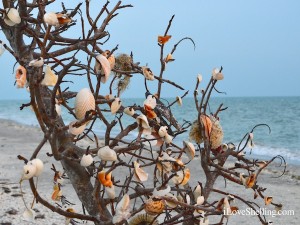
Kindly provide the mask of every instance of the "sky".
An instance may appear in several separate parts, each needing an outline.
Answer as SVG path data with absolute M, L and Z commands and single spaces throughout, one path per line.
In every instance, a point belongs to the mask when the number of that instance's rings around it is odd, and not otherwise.
M 216 67 L 223 67 L 224 80 L 217 83 L 217 89 L 226 92 L 226 96 L 300 96 L 300 72 L 299 68 L 300 62 L 300 16 L 299 11 L 300 1 L 296 0 L 253 0 L 249 1 L 239 0 L 191 0 L 187 1 L 177 0 L 126 0 L 124 4 L 131 4 L 135 7 L 120 10 L 118 16 L 111 21 L 107 29 L 112 37 L 101 49 L 111 49 L 118 44 L 119 48 L 114 54 L 133 52 L 135 61 L 139 61 L 141 65 L 148 65 L 155 75 L 159 75 L 160 67 L 159 53 L 160 49 L 157 44 L 157 36 L 163 34 L 172 15 L 175 15 L 169 34 L 173 36 L 165 46 L 165 54 L 169 53 L 175 44 L 183 37 L 191 37 L 196 44 L 195 51 L 191 42 L 185 41 L 180 44 L 173 56 L 177 60 L 168 64 L 163 78 L 169 79 L 181 85 L 192 94 L 195 86 L 196 77 L 199 73 L 203 75 L 202 89 L 210 78 L 212 69 Z M 21 99 L 28 98 L 28 93 L 23 89 L 17 89 L 13 86 L 14 80 L 13 68 L 14 60 L 6 51 L 0 58 L 1 72 L 0 99 Z M 144 97 L 144 89 L 142 76 L 133 79 L 128 90 L 124 93 L 124 97 Z M 167 84 L 163 84 L 162 96 L 167 97 L 181 95 L 186 91 L 181 91 Z M 84 87 L 85 83 L 75 79 L 75 84 L 71 84 L 70 89 L 76 91 Z M 94 14 L 101 9 L 101 1 L 91 0 Z M 152 93 L 157 92 L 156 81 L 149 85 Z M 75 0 L 71 4 L 65 1 L 65 5 L 70 8 L 81 1 Z M 75 29 L 69 34 L 74 37 L 78 35 L 78 30 Z M 108 84 L 103 89 L 102 94 L 106 93 Z M 118 1 L 112 0 L 111 7 Z M 5 40 L 1 33 L 0 40 Z

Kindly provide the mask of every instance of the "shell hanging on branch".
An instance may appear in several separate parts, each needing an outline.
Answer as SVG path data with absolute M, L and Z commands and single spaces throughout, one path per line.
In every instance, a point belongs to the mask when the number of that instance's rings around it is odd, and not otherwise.
M 182 98 L 179 96 L 177 96 L 176 99 L 177 104 L 180 106 L 182 106 Z
M 183 149 L 184 151 L 187 155 L 190 160 L 193 160 L 195 156 L 195 148 L 193 144 L 189 142 L 185 141 L 183 141 Z
M 136 119 L 137 122 L 139 126 L 140 126 L 145 129 L 149 129 L 150 128 L 149 123 L 147 118 L 144 114 L 140 114 L 142 115 L 139 115 Z
M 145 202 L 145 208 L 144 208 L 147 214 L 154 216 L 162 213 L 165 208 L 166 205 L 164 200 L 161 199 L 156 197 L 153 197 L 149 199 Z
M 222 66 L 220 70 L 219 68 L 214 68 L 212 72 L 212 78 L 215 80 L 223 80 L 224 78 L 224 76 L 221 71 L 222 71 Z
M 186 168 L 186 169 L 178 171 L 176 176 L 173 177 L 172 180 L 173 181 L 175 185 L 183 185 L 187 184 L 190 178 L 190 172 L 189 168 Z
M 113 218 L 113 224 L 115 224 L 121 222 L 123 220 L 127 220 L 130 216 L 130 198 L 128 194 L 125 194 L 118 204 L 117 205 L 116 209 L 116 213 Z
M 34 59 L 33 60 L 29 62 L 29 66 L 36 67 L 42 67 L 44 65 L 44 61 L 42 57 L 38 57 L 40 58 Z
M 132 108 L 134 107 L 127 107 L 124 109 L 124 113 L 130 116 L 133 116 L 135 112 L 136 111 Z
M 82 126 L 76 127 L 73 125 L 79 121 L 77 120 L 70 122 L 69 127 L 69 133 L 70 133 L 76 136 L 82 133 L 85 129 L 86 128 L 86 124 L 84 124 L 80 125 Z
M 148 173 L 147 173 L 143 170 L 140 168 L 140 164 L 139 163 L 135 161 L 134 164 L 134 174 L 136 178 L 139 182 L 142 182 L 147 181 L 148 177 Z
M 57 84 L 58 76 L 50 69 L 52 68 L 48 65 L 46 65 L 45 70 L 45 74 L 44 78 L 41 83 L 41 85 L 50 86 L 55 86 L 56 82 Z
M 77 119 L 80 120 L 81 120 L 85 118 L 87 112 L 93 110 L 94 112 L 95 108 L 95 99 L 92 93 L 89 88 L 84 88 L 77 93 L 75 100 L 75 114 Z
M 215 117 L 211 116 L 210 115 L 210 119 L 212 123 L 212 126 L 210 134 L 210 139 L 209 137 L 210 144 L 212 149 L 216 149 L 220 146 L 222 145 L 223 139 L 223 131 L 219 121 Z
M 4 22 L 9 26 L 14 26 L 20 23 L 21 22 L 21 18 L 17 9 L 13 8 L 7 8 L 5 9 L 4 18 Z
M 143 74 L 147 81 L 148 80 L 153 81 L 154 79 L 154 75 L 150 68 L 149 68 L 145 66 L 143 66 L 142 69 Z
M 43 18 L 45 23 L 49 25 L 59 27 L 61 25 L 67 24 L 73 21 L 72 20 L 67 14 L 66 14 L 50 12 L 46 13 L 45 13 Z
M 17 69 L 16 72 L 15 76 L 17 88 L 24 88 L 26 84 L 27 80 L 26 79 L 26 72 L 27 74 L 25 67 L 24 67 L 20 65 Z
M 211 120 L 208 116 L 204 115 L 201 115 L 200 117 L 202 124 L 199 124 L 198 120 L 195 120 L 192 125 L 190 131 L 189 136 L 190 140 L 194 141 L 198 144 L 202 143 L 204 140 L 202 133 L 202 125 L 203 123 L 203 127 L 206 138 L 209 138 L 212 128 L 212 124 Z
M 120 98 L 115 98 L 110 107 L 111 108 L 111 112 L 112 114 L 116 114 L 117 112 L 120 108 L 122 104 L 122 100 L 121 102 Z
M 99 172 L 97 176 L 99 181 L 103 186 L 108 187 L 112 187 L 113 183 L 111 179 L 112 179 L 112 174 L 111 172 L 107 174 L 106 175 L 106 171 L 104 170 L 103 170 Z
M 165 35 L 167 36 L 158 36 L 158 43 L 160 44 L 164 44 L 168 42 L 171 38 L 173 36 L 169 35 Z
M 108 146 L 105 146 L 99 149 L 97 154 L 100 159 L 104 161 L 117 161 L 117 156 L 115 151 Z
M 110 62 L 108 60 L 104 55 L 101 54 L 96 57 L 96 62 L 94 68 L 94 72 L 97 74 L 103 74 L 102 78 L 101 76 L 101 81 L 102 83 L 106 83 L 109 77 L 111 70 Z
M 115 58 L 113 54 L 110 55 L 111 52 L 108 50 L 106 50 L 101 54 L 106 57 L 110 64 L 110 69 L 112 70 L 114 68 L 115 64 Z

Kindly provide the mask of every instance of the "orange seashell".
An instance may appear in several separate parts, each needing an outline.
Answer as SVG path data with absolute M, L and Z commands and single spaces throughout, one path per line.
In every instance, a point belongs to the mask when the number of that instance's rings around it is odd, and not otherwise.
M 56 14 L 59 24 L 61 25 L 70 23 L 72 20 L 65 14 L 57 13 L 59 14 Z
M 60 201 L 61 197 L 62 197 L 62 192 L 59 186 L 60 185 L 54 185 L 52 194 L 51 199 L 54 201 Z
M 106 187 L 112 187 L 113 184 L 111 180 L 111 172 L 106 175 L 106 171 L 102 170 L 102 171 L 98 173 L 98 179 L 100 183 Z
M 265 205 L 267 205 L 271 204 L 271 203 L 273 199 L 273 197 L 271 196 L 265 196 L 264 199 Z
M 144 109 L 146 113 L 145 113 L 147 117 L 147 118 L 151 119 L 155 119 L 157 116 L 157 115 L 151 107 L 151 106 L 145 104 L 144 107 Z
M 110 68 L 113 69 L 115 65 L 115 58 L 113 54 L 112 54 L 107 58 L 110 64 Z M 110 51 L 109 50 L 106 50 L 101 54 L 106 57 L 110 54 Z
M 158 43 L 163 44 L 167 43 L 170 39 L 172 36 L 171 35 L 168 35 L 164 36 L 158 36 Z
M 249 177 L 246 178 L 246 187 L 248 188 L 252 188 L 254 185 L 256 181 L 256 174 L 252 173 Z
M 17 88 L 24 88 L 25 85 L 27 81 L 26 78 L 26 71 L 25 67 L 24 67 L 20 65 L 17 69 L 16 72 L 15 76 Z
M 165 208 L 165 201 L 159 198 L 154 197 L 149 199 L 145 202 L 145 208 L 144 208 L 147 214 L 152 215 L 157 215 L 161 213 L 162 213 Z
M 205 134 L 207 138 L 209 137 L 212 129 L 212 123 L 209 117 L 205 115 L 201 115 L 200 118 L 205 130 Z
M 239 208 L 235 206 L 231 206 L 231 211 L 232 213 L 236 213 L 239 209 Z

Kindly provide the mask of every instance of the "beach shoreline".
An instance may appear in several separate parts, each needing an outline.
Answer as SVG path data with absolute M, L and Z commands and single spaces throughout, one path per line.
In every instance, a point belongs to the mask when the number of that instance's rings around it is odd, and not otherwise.
M 23 162 L 17 159 L 17 155 L 21 155 L 25 157 L 29 158 L 36 147 L 43 138 L 43 134 L 37 126 L 24 125 L 10 120 L 0 119 L 1 128 L 0 133 L 0 200 L 1 204 L 0 211 L 0 224 L 41 224 L 58 225 L 64 223 L 64 218 L 52 212 L 39 204 L 35 205 L 37 219 L 33 222 L 25 222 L 21 216 L 25 208 L 20 195 L 19 182 L 23 165 Z M 271 178 L 275 176 L 279 176 L 282 170 L 274 167 L 264 170 L 259 178 L 259 182 L 263 182 L 263 186 L 267 188 L 269 196 L 273 196 L 274 200 L 283 204 L 283 209 L 290 210 L 294 210 L 294 216 L 277 216 L 273 218 L 272 216 L 266 217 L 275 222 L 272 224 L 299 224 L 300 218 L 300 207 L 298 203 L 300 200 L 300 165 L 288 164 L 286 173 L 279 178 Z M 39 156 L 45 163 L 45 170 L 43 174 L 39 179 L 38 185 L 41 195 L 50 200 L 53 185 L 52 180 L 53 173 L 50 169 L 52 162 L 60 169 L 60 162 L 55 162 L 53 158 L 49 158 L 46 153 L 51 151 L 48 142 L 41 152 Z M 260 224 L 258 219 L 252 217 L 235 215 L 230 218 L 229 224 Z M 252 195 L 251 190 L 247 190 L 247 196 L 244 189 L 233 184 L 228 183 L 225 191 L 246 197 Z M 25 200 L 28 205 L 32 202 L 33 196 L 29 188 L 28 182 L 26 180 L 23 184 L 23 188 Z M 67 183 L 64 189 L 70 191 L 69 198 L 73 200 L 77 203 L 76 210 L 80 211 L 81 207 L 74 193 L 71 193 L 72 187 Z M 216 188 L 224 188 L 224 180 L 218 180 L 216 184 Z M 192 172 L 198 164 L 193 162 L 189 165 Z M 193 176 L 205 176 L 202 173 L 198 174 L 193 174 Z M 249 219 L 255 221 L 255 223 L 249 223 Z M 263 207 L 265 205 L 260 202 Z

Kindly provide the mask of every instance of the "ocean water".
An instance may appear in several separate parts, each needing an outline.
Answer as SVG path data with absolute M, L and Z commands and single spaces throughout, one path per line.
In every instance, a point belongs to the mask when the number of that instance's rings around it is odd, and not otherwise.
M 209 107 L 211 112 L 214 112 L 222 102 L 228 109 L 219 113 L 220 121 L 224 131 L 224 142 L 231 142 L 238 144 L 245 134 L 249 132 L 256 124 L 268 124 L 271 128 L 270 135 L 267 127 L 258 127 L 254 132 L 254 140 L 255 146 L 251 153 L 264 159 L 278 155 L 282 155 L 288 163 L 293 163 L 300 164 L 300 97 L 218 97 L 212 99 Z M 22 104 L 28 102 L 19 100 L 0 100 L 0 118 L 13 120 L 17 122 L 29 125 L 37 125 L 37 122 L 32 111 L 27 107 L 21 111 L 19 108 Z M 197 117 L 197 113 L 194 104 L 193 98 L 184 98 L 182 107 L 175 105 L 171 108 L 174 115 L 181 124 L 184 120 L 193 122 Z M 105 125 L 99 121 L 94 126 L 94 131 L 101 137 L 104 133 Z M 130 105 L 136 103 L 142 106 L 144 99 L 123 99 L 123 106 Z M 62 115 L 65 122 L 68 123 L 74 119 L 62 108 Z M 188 139 L 188 132 L 177 137 L 174 141 L 178 143 Z M 124 126 L 135 121 L 124 114 Z M 137 134 L 136 132 L 131 132 L 129 138 L 135 138 Z M 113 135 L 118 134 L 119 126 L 113 130 Z M 112 121 L 115 117 L 107 113 L 108 119 Z M 246 154 L 250 154 L 250 149 L 248 149 Z M 169 98 L 163 101 L 171 101 Z

